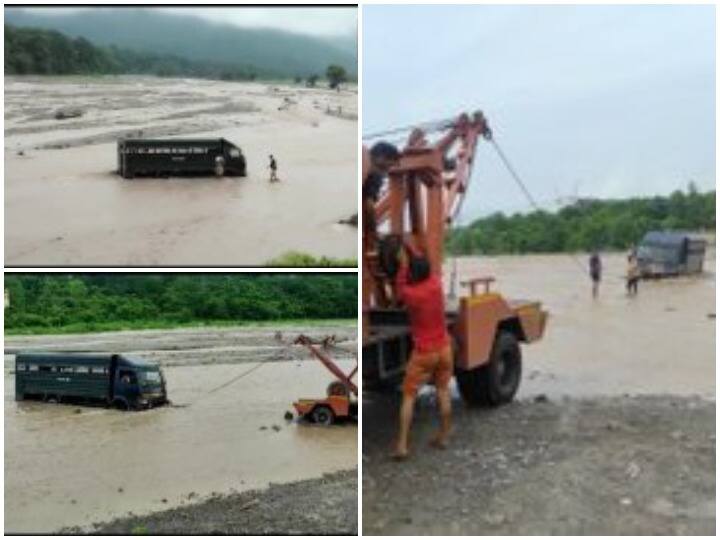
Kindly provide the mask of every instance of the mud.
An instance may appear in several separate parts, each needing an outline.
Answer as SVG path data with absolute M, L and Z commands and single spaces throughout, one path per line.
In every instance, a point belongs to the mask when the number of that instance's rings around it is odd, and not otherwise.
M 448 291 L 455 263 L 459 280 L 493 274 L 499 281 L 492 288 L 511 298 L 539 299 L 551 314 L 543 341 L 523 347 L 524 374 L 516 402 L 499 410 L 467 409 L 453 387 L 455 431 L 450 448 L 444 452 L 427 448 L 427 442 L 436 425 L 434 390 L 428 387 L 422 392 L 413 429 L 413 456 L 405 463 L 393 463 L 388 457 L 397 423 L 398 395 L 363 394 L 363 528 L 365 534 L 601 535 L 636 534 L 715 534 L 715 252 L 709 251 L 703 276 L 641 282 L 637 298 L 627 298 L 624 288 L 625 255 L 603 254 L 605 271 L 599 299 L 592 300 L 590 282 L 585 271 L 586 260 L 565 255 L 464 258 L 446 261 L 445 274 Z
M 278 85 L 138 77 L 11 77 L 5 83 L 5 136 L 6 264 L 19 266 L 46 265 L 189 266 L 260 265 L 291 250 L 322 256 L 351 259 L 356 256 L 356 232 L 350 227 L 336 227 L 337 221 L 357 211 L 356 193 L 357 133 L 357 90 L 350 87 L 339 92 Z M 178 136 L 224 137 L 242 147 L 248 161 L 248 178 L 185 178 L 125 180 L 116 175 L 116 139 L 127 136 L 140 137 Z M 278 158 L 280 183 L 269 185 L 267 159 L 271 152 Z M 81 108 L 83 117 L 55 120 L 57 108 Z M 341 107 L 343 116 L 326 114 Z
M 185 328 L 172 330 L 151 330 L 58 335 L 5 336 L 5 354 L 14 354 L 19 351 L 86 352 L 100 351 L 133 354 L 158 362 L 164 366 L 218 364 L 232 364 L 248 362 L 291 361 L 302 362 L 310 359 L 306 347 L 291 344 L 299 334 L 305 334 L 317 342 L 328 336 L 335 336 L 335 344 L 328 352 L 336 359 L 352 361 L 357 348 L 357 334 L 354 324 L 341 323 L 318 326 L 304 326 L 281 324 L 266 326 Z M 6 368 L 11 369 L 12 365 L 6 363 Z
M 325 475 L 321 478 L 271 486 L 265 490 L 211 497 L 206 501 L 156 513 L 142 517 L 127 517 L 108 523 L 98 524 L 92 528 L 92 534 L 169 534 L 278 535 L 358 535 L 358 524 L 357 469 Z M 70 534 L 82 531 L 68 530 L 62 532 Z
M 197 361 L 164 362 L 169 395 L 174 405 L 134 414 L 101 408 L 14 401 L 14 379 L 11 356 L 5 357 L 5 531 L 10 532 L 52 532 L 64 527 L 90 528 L 93 523 L 106 522 L 129 514 L 144 515 L 220 495 L 266 488 L 268 484 L 294 482 L 357 466 L 357 425 L 350 423 L 324 428 L 282 418 L 296 398 L 323 396 L 331 377 L 318 361 L 267 361 L 259 364 L 240 358 L 233 363 L 206 364 L 202 358 L 219 352 L 194 351 Z M 141 348 L 151 352 L 153 340 L 165 351 L 174 346 L 178 351 L 195 340 L 193 331 L 151 332 L 143 338 L 143 332 L 74 336 L 73 350 L 118 348 L 146 339 Z M 248 335 L 247 347 L 262 343 L 266 332 L 255 329 L 224 329 L 225 348 L 237 346 L 243 331 Z M 41 337 L 35 348 L 59 350 L 60 346 L 51 347 L 54 337 Z M 352 367 L 354 360 L 339 360 L 344 370 Z M 215 337 L 214 348 L 222 348 L 222 338 Z M 18 346 L 14 338 L 7 339 L 6 347 Z M 223 384 L 235 377 L 239 379 L 225 388 Z M 62 335 L 57 342 L 65 342 L 72 337 Z M 284 328 L 287 333 L 308 330 Z

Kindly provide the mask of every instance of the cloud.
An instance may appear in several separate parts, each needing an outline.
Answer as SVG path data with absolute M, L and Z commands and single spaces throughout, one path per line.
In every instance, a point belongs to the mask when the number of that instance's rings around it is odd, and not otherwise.
M 366 6 L 363 11 L 363 132 L 371 132 L 454 115 L 464 110 L 483 109 L 499 141 L 540 202 L 571 196 L 579 184 L 582 197 L 622 197 L 671 192 L 693 180 L 703 189 L 715 189 L 715 6 L 555 6 Z M 527 203 L 490 148 L 481 143 L 473 180 L 463 211 L 470 215 L 495 211 L 528 209 Z M 433 36 L 419 41 L 416 36 Z
M 198 17 L 215 22 L 235 25 L 241 27 L 272 28 L 304 34 L 326 37 L 341 37 L 354 36 L 357 31 L 357 7 L 350 5 L 346 7 L 298 7 L 294 8 L 278 7 L 259 8 L 238 6 L 223 8 L 188 7 L 184 8 L 144 8 L 181 15 Z M 31 11 L 47 15 L 58 15 L 101 8 L 63 8 L 24 8 Z

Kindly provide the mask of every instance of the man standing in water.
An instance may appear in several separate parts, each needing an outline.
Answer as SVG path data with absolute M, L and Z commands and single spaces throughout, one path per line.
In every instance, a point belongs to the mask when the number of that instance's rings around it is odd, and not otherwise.
M 279 179 L 277 175 L 277 163 L 273 155 L 272 154 L 269 156 L 270 162 L 269 166 L 270 170 L 270 182 L 275 182 L 279 181 Z
M 409 315 L 413 346 L 413 350 L 407 365 L 403 385 L 403 395 L 400 413 L 400 422 L 398 436 L 393 455 L 395 459 L 402 460 L 408 456 L 408 440 L 418 391 L 423 384 L 433 381 L 436 387 L 440 419 L 440 429 L 431 440 L 431 445 L 440 448 L 446 448 L 451 428 L 451 398 L 449 385 L 453 374 L 453 361 L 451 343 L 447 330 L 442 283 L 439 276 L 432 273 L 430 263 L 426 258 L 410 252 L 410 263 L 405 249 L 401 248 L 398 258 L 399 266 L 396 282 L 399 297 L 406 307 Z
M 597 298 L 599 290 L 599 286 L 601 279 L 602 269 L 602 265 L 600 257 L 598 251 L 593 251 L 590 257 L 589 264 L 589 269 L 590 275 L 592 282 L 592 292 L 593 298 Z
M 632 251 L 628 256 L 628 265 L 626 281 L 626 291 L 628 296 L 636 296 L 638 291 L 638 283 L 640 279 L 640 273 L 636 256 L 634 251 Z

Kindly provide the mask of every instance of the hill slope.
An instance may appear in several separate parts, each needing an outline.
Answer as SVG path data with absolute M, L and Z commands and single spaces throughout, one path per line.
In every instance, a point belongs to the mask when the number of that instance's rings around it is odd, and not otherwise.
M 221 64 L 247 66 L 289 77 L 314 73 L 323 74 L 329 64 L 340 64 L 353 76 L 357 74 L 357 55 L 348 50 L 347 39 L 323 39 L 271 29 L 240 28 L 229 24 L 217 24 L 189 15 L 168 14 L 149 9 L 108 8 L 76 11 L 52 15 L 23 9 L 5 7 L 5 23 L 21 27 L 31 27 L 57 30 L 72 37 L 82 37 L 97 45 L 113 46 L 161 55 L 173 55 L 196 61 L 209 61 Z
M 229 65 L 189 60 L 172 55 L 161 55 L 127 50 L 114 47 L 100 47 L 92 44 L 84 38 L 70 38 L 55 30 L 28 28 L 18 28 L 5 24 L 4 43 L 5 48 L 4 61 L 4 74 L 84 75 L 111 74 L 147 74 L 161 76 L 179 76 L 231 80 L 251 80 L 258 76 L 273 77 L 279 74 L 257 69 L 252 66 Z

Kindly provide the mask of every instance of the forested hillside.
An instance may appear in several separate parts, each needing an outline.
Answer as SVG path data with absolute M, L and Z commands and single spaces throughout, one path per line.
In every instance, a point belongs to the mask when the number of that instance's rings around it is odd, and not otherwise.
M 246 70 L 251 67 L 261 76 L 268 74 L 286 78 L 301 77 L 324 73 L 328 65 L 335 64 L 342 66 L 353 79 L 357 74 L 357 52 L 350 49 L 350 42 L 356 43 L 353 35 L 327 39 L 266 28 L 243 28 L 234 25 L 213 23 L 192 14 L 202 8 L 186 9 L 187 15 L 173 14 L 148 8 L 107 8 L 85 9 L 53 14 L 21 8 L 5 8 L 5 23 L 13 26 L 56 30 L 72 38 L 83 38 L 94 45 L 106 48 L 112 46 L 145 54 L 180 57 L 199 65 L 210 63 Z
M 4 31 L 4 74 L 76 75 L 107 74 L 145 74 L 161 76 L 180 76 L 232 80 L 252 80 L 259 76 L 271 77 L 279 74 L 252 66 L 231 65 L 209 62 L 191 61 L 177 56 L 152 54 L 123 49 L 114 46 L 106 47 L 98 47 L 81 37 L 72 39 L 56 31 L 30 28 L 16 28 L 5 24 Z
M 297 319 L 355 319 L 357 315 L 357 275 L 278 274 L 274 275 L 234 274 L 8 274 L 4 281 L 10 304 L 5 311 L 5 329 L 10 332 L 45 332 L 154 327 L 190 324 L 221 323 L 242 323 L 256 321 L 275 321 Z
M 685 230 L 694 231 L 715 229 L 715 191 L 700 193 L 691 185 L 687 192 L 677 191 L 666 197 L 661 196 L 618 200 L 581 200 L 556 212 L 537 211 L 525 214 L 506 215 L 498 213 L 476 220 L 467 226 L 457 228 L 449 235 L 447 246 L 450 253 L 459 255 L 515 253 L 542 253 L 576 251 L 588 251 L 594 249 L 624 249 L 638 242 L 648 230 Z

